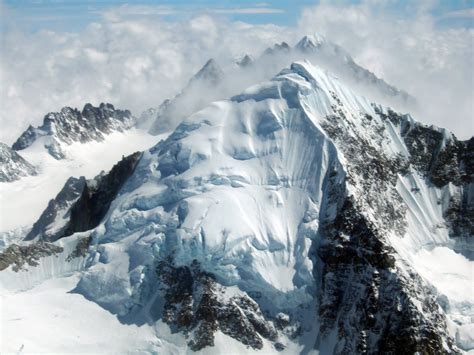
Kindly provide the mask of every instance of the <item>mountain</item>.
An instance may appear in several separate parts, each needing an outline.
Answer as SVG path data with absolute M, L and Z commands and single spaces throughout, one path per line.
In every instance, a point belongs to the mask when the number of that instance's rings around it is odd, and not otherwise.
M 11 245 L 0 255 L 1 277 L 7 315 L 28 313 L 32 304 L 55 302 L 38 310 L 45 320 L 62 328 L 46 346 L 41 340 L 48 330 L 41 329 L 35 338 L 26 335 L 33 326 L 23 318 L 8 325 L 9 352 L 25 344 L 25 352 L 40 349 L 62 352 L 74 350 L 98 351 L 98 343 L 106 341 L 114 352 L 133 351 L 167 353 L 203 352 L 270 353 L 452 353 L 474 349 L 470 271 L 472 267 L 473 225 L 474 140 L 460 141 L 445 129 L 421 124 L 407 114 L 402 114 L 360 96 L 333 75 L 307 62 L 296 62 L 269 81 L 251 87 L 228 100 L 218 101 L 186 118 L 171 134 L 148 150 L 123 158 L 110 172 L 84 184 L 81 192 L 67 183 L 62 192 L 69 207 L 61 211 L 62 227 L 49 234 L 50 228 L 41 228 L 27 245 Z M 71 324 L 72 310 L 80 312 L 84 326 Z M 97 338 L 106 326 L 113 341 Z M 80 340 L 70 338 L 69 328 L 82 335 Z M 23 293 L 37 283 L 44 285 Z
M 20 155 L 5 144 L 0 142 L 0 182 L 9 182 L 17 180 L 22 177 L 29 176 L 38 174 L 35 167 L 24 159 Z
M 283 67 L 287 66 L 294 61 L 307 59 L 321 67 L 335 74 L 348 83 L 356 90 L 371 98 L 375 101 L 397 107 L 412 108 L 416 106 L 416 100 L 408 94 L 387 83 L 368 70 L 358 65 L 347 51 L 318 34 L 303 37 L 293 48 L 286 41 L 268 48 L 256 60 L 247 54 L 235 63 L 222 69 L 214 59 L 210 59 L 190 80 L 187 86 L 177 95 L 173 98 L 167 99 L 157 108 L 151 108 L 143 113 L 139 122 L 144 127 L 150 127 L 150 134 L 164 133 L 173 129 L 187 116 L 207 106 L 213 101 L 226 98 L 237 94 L 246 88 L 259 82 L 271 79 Z
M 305 57 L 309 58 L 314 62 L 318 64 L 324 62 L 331 72 L 337 72 L 346 81 L 353 83 L 365 84 L 368 88 L 372 88 L 372 94 L 376 92 L 390 98 L 395 98 L 414 107 L 415 103 L 415 99 L 407 93 L 387 83 L 382 79 L 378 78 L 375 74 L 357 64 L 348 52 L 338 45 L 333 43 L 321 35 L 315 34 L 304 36 L 295 46 L 295 50 L 303 53 Z
M 247 54 L 246 54 L 238 60 L 236 62 L 237 65 L 241 67 L 246 67 L 251 66 L 254 61 L 254 58 L 251 56 Z
M 189 81 L 186 87 L 177 95 L 174 98 L 165 100 L 155 111 L 155 116 L 153 121 L 143 117 L 141 118 L 151 122 L 149 132 L 154 135 L 171 131 L 187 116 L 200 109 L 214 100 L 221 98 L 219 90 L 223 90 L 221 84 L 225 77 L 224 73 L 217 62 L 213 59 L 209 59 L 205 64 Z M 151 112 L 152 108 L 146 112 Z
M 93 115 L 88 116 L 87 104 L 84 112 L 86 119 L 77 110 L 63 109 L 59 120 L 48 123 L 38 128 L 31 128 L 15 143 L 24 146 L 31 144 L 23 149 L 16 151 L 6 146 L 0 146 L 2 158 L 0 168 L 5 180 L 0 183 L 0 249 L 11 242 L 25 237 L 47 206 L 52 198 L 57 195 L 71 176 L 78 177 L 82 176 L 89 180 L 103 171 L 108 171 L 122 157 L 147 148 L 158 142 L 162 137 L 149 135 L 146 129 L 134 124 L 135 120 L 127 111 L 117 110 L 113 113 L 110 105 L 102 105 L 102 108 L 92 108 Z M 60 211 L 69 205 L 60 203 L 53 209 L 58 209 L 58 216 L 62 216 Z M 127 114 L 122 121 L 119 117 L 122 112 Z M 45 127 L 52 129 L 49 134 Z M 77 112 L 72 116 L 67 113 Z
M 104 136 L 115 131 L 123 131 L 133 126 L 135 122 L 135 119 L 128 110 L 121 110 L 115 109 L 113 105 L 101 103 L 99 107 L 95 107 L 90 104 L 86 104 L 82 111 L 68 107 L 62 108 L 60 112 L 54 113 L 49 113 L 44 117 L 42 126 L 35 128 L 30 125 L 26 131 L 22 134 L 12 146 L 14 150 L 19 151 L 32 146 L 35 142 L 39 141 L 54 159 L 65 159 L 65 154 L 63 150 L 63 146 L 78 142 L 100 141 L 104 140 Z

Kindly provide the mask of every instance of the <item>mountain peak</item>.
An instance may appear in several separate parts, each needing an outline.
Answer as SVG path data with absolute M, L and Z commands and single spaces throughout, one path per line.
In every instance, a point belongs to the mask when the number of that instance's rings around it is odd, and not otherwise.
M 42 125 L 36 128 L 30 125 L 17 140 L 12 147 L 15 151 L 25 149 L 32 145 L 35 141 L 41 137 L 47 137 L 44 145 L 50 154 L 57 159 L 61 159 L 65 157 L 60 146 L 62 144 L 71 144 L 74 142 L 85 142 L 94 140 L 99 141 L 103 140 L 104 134 L 108 134 L 114 131 L 122 131 L 130 128 L 134 125 L 135 119 L 129 110 L 116 110 L 112 104 L 101 103 L 98 108 L 87 102 L 81 112 L 76 108 L 64 107 L 58 112 L 51 112 L 45 115 Z
M 211 58 L 205 64 L 193 77 L 190 82 L 191 83 L 198 81 L 203 82 L 208 82 L 213 84 L 218 83 L 224 74 L 221 68 L 215 59 Z
M 251 65 L 254 61 L 253 57 L 247 54 L 245 54 L 242 58 L 237 61 L 236 64 L 241 67 L 247 67 Z
M 263 53 L 263 56 L 272 55 L 278 53 L 288 53 L 291 51 L 291 47 L 284 41 L 279 44 L 277 43 L 272 47 L 267 48 Z
M 312 51 L 318 48 L 324 43 L 326 42 L 326 38 L 323 36 L 319 34 L 315 33 L 316 34 L 309 35 L 305 35 L 295 46 L 295 48 L 300 50 L 303 51 Z

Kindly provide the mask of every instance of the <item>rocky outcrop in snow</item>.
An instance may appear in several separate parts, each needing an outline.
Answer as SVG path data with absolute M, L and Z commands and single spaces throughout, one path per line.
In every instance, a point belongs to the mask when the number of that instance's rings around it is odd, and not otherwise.
M 19 179 L 22 177 L 24 177 L 37 174 L 36 168 L 4 143 L 0 143 L 0 182 L 11 182 Z
M 22 245 L 13 244 L 0 253 L 0 271 L 4 270 L 12 266 L 12 270 L 15 272 L 21 271 L 26 265 L 34 267 L 39 265 L 41 258 L 61 253 L 63 248 L 50 243 L 38 242 L 40 243 L 34 243 L 22 246 Z
M 47 208 L 43 212 L 38 220 L 34 223 L 33 227 L 27 235 L 26 234 L 25 240 L 31 240 L 38 238 L 44 241 L 54 241 L 56 235 L 61 235 L 66 227 L 70 212 L 70 206 L 80 198 L 87 180 L 83 177 L 77 178 L 71 177 L 66 182 L 64 186 L 55 198 L 49 201 Z
M 119 162 L 107 173 L 102 173 L 95 178 L 87 181 L 84 177 L 76 178 L 71 177 L 66 183 L 55 199 L 51 200 L 47 207 L 24 240 L 31 240 L 36 239 L 51 242 L 78 232 L 90 230 L 98 225 L 107 212 L 111 203 L 116 197 L 119 190 L 133 172 L 142 154 L 137 152 L 127 157 L 125 157 Z

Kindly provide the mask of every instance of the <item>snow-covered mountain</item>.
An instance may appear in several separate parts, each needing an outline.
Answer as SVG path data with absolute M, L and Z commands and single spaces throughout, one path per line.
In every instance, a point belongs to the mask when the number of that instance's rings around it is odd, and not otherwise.
M 35 167 L 28 162 L 23 158 L 17 152 L 13 150 L 7 145 L 3 143 L 0 143 L 0 182 L 9 182 L 17 180 L 22 177 L 29 176 L 38 174 Z
M 305 58 L 310 58 L 312 62 L 324 67 L 337 74 L 345 81 L 352 85 L 357 89 L 363 90 L 365 95 L 379 99 L 387 98 L 393 104 L 403 105 L 411 108 L 415 106 L 415 98 L 411 96 L 407 93 L 387 83 L 368 70 L 357 64 L 348 52 L 338 45 L 330 41 L 326 37 L 316 34 L 304 36 L 295 46 L 295 51 L 303 53 Z
M 268 48 L 256 59 L 247 54 L 240 58 L 234 64 L 221 67 L 215 59 L 210 59 L 190 80 L 187 86 L 174 98 L 165 100 L 158 108 L 151 108 L 142 114 L 138 124 L 144 127 L 150 127 L 150 134 L 158 134 L 175 128 L 184 118 L 208 105 L 213 101 L 234 96 L 246 88 L 259 82 L 269 80 L 282 69 L 294 61 L 307 59 L 319 66 L 330 71 L 351 85 L 354 89 L 375 101 L 396 107 L 411 108 L 415 106 L 415 99 L 405 92 L 387 83 L 356 63 L 347 51 L 319 34 L 304 36 L 293 48 L 286 41 Z
M 319 353 L 323 354 L 372 353 L 452 353 L 474 349 L 474 303 L 472 299 L 474 180 L 474 139 L 462 143 L 446 130 L 416 122 L 410 115 L 399 113 L 359 95 L 328 72 L 308 62 L 295 62 L 272 80 L 253 86 L 228 100 L 218 101 L 187 117 L 167 138 L 145 151 L 122 159 L 110 171 L 90 180 L 69 180 L 35 225 L 31 243 L 8 246 L 0 256 L 0 277 L 7 317 L 26 317 L 6 326 L 7 341 L 5 351 L 70 351 L 98 351 L 107 343 L 111 352 L 187 353 L 192 350 L 207 353 Z M 55 333 L 55 341 L 46 343 L 49 326 L 36 329 L 28 320 L 28 314 L 41 313 L 41 321 L 66 329 Z M 54 303 L 55 318 L 46 310 L 29 308 L 29 298 L 40 304 Z M 71 323 L 76 311 L 81 314 L 81 325 Z M 109 329 L 104 338 L 99 338 L 97 329 Z M 69 328 L 81 335 L 81 339 L 71 338 Z
M 63 159 L 66 157 L 63 147 L 74 142 L 79 142 L 83 143 L 93 141 L 103 141 L 105 135 L 109 134 L 115 131 L 121 132 L 130 128 L 134 125 L 136 120 L 128 110 L 121 110 L 115 109 L 113 105 L 101 103 L 99 107 L 95 107 L 88 103 L 84 107 L 82 111 L 68 107 L 62 108 L 60 112 L 55 112 L 49 113 L 44 117 L 42 126 L 35 128 L 30 125 L 26 131 L 22 134 L 12 146 L 13 149 L 19 151 L 27 148 L 40 141 L 49 154 L 56 159 Z
M 3 144 L 0 145 L 1 152 L 0 165 L 0 249 L 11 242 L 32 233 L 31 229 L 34 222 L 38 219 L 50 200 L 58 193 L 66 182 L 83 176 L 78 180 L 91 179 L 102 171 L 107 171 L 123 156 L 145 149 L 156 143 L 159 137 L 150 136 L 147 131 L 139 127 L 137 119 L 127 110 L 115 109 L 113 105 L 101 103 L 97 108 L 87 103 L 81 111 L 66 106 L 58 113 L 49 113 L 44 118 L 43 124 L 38 128 L 29 127 L 17 140 L 11 148 Z M 68 206 L 61 202 L 56 208 Z

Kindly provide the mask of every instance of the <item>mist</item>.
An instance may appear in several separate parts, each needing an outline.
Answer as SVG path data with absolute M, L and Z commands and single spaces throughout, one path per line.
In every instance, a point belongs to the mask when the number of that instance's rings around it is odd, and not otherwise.
M 38 125 L 46 113 L 59 110 L 64 106 L 81 107 L 86 103 L 110 102 L 117 107 L 130 109 L 136 116 L 151 107 L 158 108 L 164 100 L 179 94 L 194 74 L 211 58 L 215 59 L 225 74 L 225 79 L 218 88 L 211 86 L 197 89 L 205 98 L 196 104 L 188 94 L 189 109 L 176 113 L 177 121 L 213 100 L 229 98 L 249 86 L 271 78 L 292 61 L 303 58 L 292 54 L 274 56 L 243 72 L 235 63 L 247 53 L 256 59 L 260 58 L 265 49 L 283 41 L 292 46 L 304 35 L 317 32 L 346 49 L 358 64 L 372 71 L 380 78 L 415 97 L 418 105 L 409 107 L 382 97 L 343 73 L 335 73 L 365 95 L 402 111 L 411 112 L 416 119 L 428 124 L 435 124 L 450 129 L 461 139 L 469 138 L 474 132 L 473 121 L 473 31 L 465 28 L 454 29 L 438 27 L 424 5 L 417 7 L 412 17 L 402 20 L 377 2 L 364 1 L 360 4 L 342 7 L 323 2 L 319 5 L 304 9 L 296 26 L 256 25 L 233 21 L 216 14 L 195 14 L 183 20 L 168 21 L 158 18 L 128 16 L 133 6 L 105 12 L 100 21 L 88 25 L 82 32 L 39 31 L 31 33 L 15 25 L 15 13 L 3 6 L 4 17 L 9 19 L 8 31 L 3 34 L 0 69 L 1 80 L 0 97 L 2 105 L 0 116 L 2 127 L 0 141 L 11 144 L 29 124 Z M 337 67 L 321 59 L 309 59 L 336 72 Z

